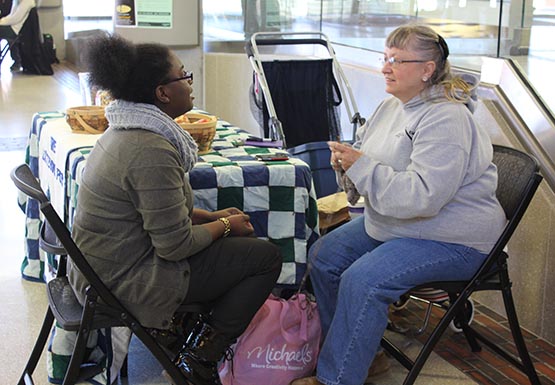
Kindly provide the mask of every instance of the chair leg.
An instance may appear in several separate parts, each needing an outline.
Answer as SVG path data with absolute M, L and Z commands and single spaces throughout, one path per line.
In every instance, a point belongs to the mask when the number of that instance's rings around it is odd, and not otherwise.
M 468 324 L 462 324 L 461 327 L 472 352 L 481 352 L 482 349 L 480 345 L 474 335 L 470 332 Z
M 43 323 L 29 359 L 18 383 L 18 385 L 24 385 L 29 382 L 24 378 L 31 377 L 36 367 L 48 340 L 50 335 L 54 320 L 54 316 L 49 306 L 47 310 Z
M 62 385 L 72 385 L 76 383 L 79 378 L 81 370 L 81 365 L 84 359 L 89 338 L 94 312 L 95 312 L 94 308 L 96 305 L 96 297 L 93 298 L 87 297 L 85 303 L 81 320 L 81 324 L 78 331 L 74 347 L 72 353 L 63 381 Z
M 431 314 L 433 307 L 433 303 L 430 301 L 428 301 L 428 305 L 426 310 L 425 317 L 424 321 L 421 327 L 414 332 L 415 335 L 418 336 L 424 333 L 426 330 L 428 326 L 431 315 Z
M 384 336 L 381 340 L 381 344 L 382 348 L 409 371 L 412 369 L 413 364 L 412 360 L 386 337 Z
M 462 303 L 467 300 L 468 295 L 463 296 L 462 293 L 451 305 L 438 324 L 431 333 L 428 339 L 419 353 L 419 354 L 403 383 L 403 385 L 412 385 L 416 380 L 433 349 L 455 316 L 460 310 Z
M 469 329 L 469 323 L 468 321 L 470 317 L 466 315 L 467 311 L 473 311 L 467 309 L 467 306 L 474 306 L 467 301 L 471 301 L 468 298 L 464 305 L 464 309 L 461 310 L 458 315 L 456 315 L 453 322 L 460 323 L 460 327 L 462 330 L 470 347 L 472 352 L 480 352 L 482 349 L 476 338 Z M 449 293 L 451 303 L 455 302 L 457 297 L 455 294 Z
M 523 336 L 520 327 L 511 291 L 509 286 L 502 291 L 508 320 L 512 335 L 519 355 L 522 363 L 522 369 L 528 377 L 532 385 L 541 385 L 536 371 L 530 356 Z
M 120 376 L 123 378 L 127 378 L 128 376 L 128 355 L 127 353 L 122 363 L 122 365 L 120 371 Z
M 156 341 L 153 337 L 142 328 L 137 327 L 132 330 L 135 335 L 153 355 L 162 366 L 174 383 L 180 385 L 189 384 L 183 373 L 173 362 L 173 357 L 170 358 L 161 346 Z
M 76 383 L 79 377 L 81 365 L 83 361 L 88 340 L 90 334 L 87 332 L 82 333 L 78 332 L 73 351 L 63 381 L 62 385 L 72 385 Z

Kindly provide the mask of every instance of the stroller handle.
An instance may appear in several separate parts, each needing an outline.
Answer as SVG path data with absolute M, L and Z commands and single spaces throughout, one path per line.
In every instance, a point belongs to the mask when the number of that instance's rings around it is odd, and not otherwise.
M 328 37 L 323 33 L 319 31 L 314 31 L 310 32 L 256 32 L 245 42 L 245 50 L 252 67 L 258 79 L 265 98 L 268 111 L 271 116 L 276 117 L 276 113 L 264 72 L 263 63 L 257 46 L 286 45 L 319 45 L 325 47 L 333 63 L 334 76 L 336 76 L 340 90 L 338 94 L 349 95 L 346 100 L 345 107 L 353 125 L 353 142 L 355 139 L 356 128 L 364 123 L 364 119 L 360 116 L 352 90 L 344 73 L 335 55 L 335 52 Z M 279 136 L 279 130 L 277 130 Z
M 326 40 L 314 38 L 285 39 L 275 39 L 265 38 L 263 39 L 256 40 L 257 45 L 262 45 L 266 46 L 271 45 L 301 45 L 305 44 L 308 45 L 319 44 L 327 48 L 328 48 L 328 43 Z M 251 40 L 248 40 L 245 45 L 245 49 L 248 57 L 254 56 L 253 45 Z

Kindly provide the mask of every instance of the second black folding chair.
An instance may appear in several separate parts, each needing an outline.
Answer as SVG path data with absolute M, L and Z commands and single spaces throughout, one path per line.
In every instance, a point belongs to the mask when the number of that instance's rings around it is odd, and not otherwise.
M 442 282 L 431 282 L 421 285 L 414 289 L 430 288 L 443 290 L 449 295 L 450 305 L 427 339 L 417 358 L 413 361 L 386 337 L 382 338 L 382 347 L 410 371 L 402 384 L 407 385 L 413 384 L 437 343 L 454 319 L 457 327 L 461 328 L 472 350 L 476 352 L 481 350 L 480 341 L 492 351 L 522 371 L 528 378 L 532 385 L 540 385 L 540 381 L 529 354 L 518 319 L 512 295 L 508 266 L 509 256 L 505 248 L 524 214 L 542 179 L 536 160 L 524 152 L 504 146 L 494 145 L 494 154 L 493 161 L 498 169 L 498 185 L 496 195 L 504 210 L 508 221 L 503 232 L 479 270 L 470 281 Z M 518 356 L 516 357 L 502 346 L 493 341 L 475 327 L 470 326 L 467 311 L 469 298 L 475 291 L 497 291 L 501 293 L 511 332 Z
M 28 385 L 35 384 L 32 377 L 50 334 L 55 319 L 60 328 L 78 333 L 64 381 L 62 385 L 72 385 L 84 379 L 90 378 L 103 369 L 98 365 L 82 365 L 87 347 L 87 342 L 92 331 L 120 326 L 129 328 L 151 353 L 177 385 L 188 385 L 183 373 L 173 364 L 173 357 L 163 340 L 166 336 L 165 332 L 146 328 L 121 304 L 93 270 L 72 238 L 69 231 L 54 209 L 28 165 L 24 164 L 12 169 L 11 178 L 19 190 L 39 202 L 40 210 L 44 216 L 44 224 L 41 228 L 40 246 L 48 252 L 59 255 L 60 259 L 57 276 L 47 283 L 47 290 L 49 306 L 35 345 L 17 385 Z M 71 258 L 90 284 L 87 293 L 84 307 L 79 303 L 65 273 L 65 256 Z M 206 311 L 201 305 L 191 305 L 191 313 Z

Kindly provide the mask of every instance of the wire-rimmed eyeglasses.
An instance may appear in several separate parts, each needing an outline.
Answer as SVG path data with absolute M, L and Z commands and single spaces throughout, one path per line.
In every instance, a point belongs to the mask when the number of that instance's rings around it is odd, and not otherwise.
M 393 67 L 397 67 L 404 63 L 424 63 L 428 61 L 426 60 L 405 60 L 399 59 L 395 57 L 390 57 L 384 56 L 379 58 L 379 61 L 382 66 L 386 64 L 388 64 L 392 66 Z
M 160 84 L 162 85 L 166 85 L 170 83 L 183 80 L 188 80 L 190 84 L 191 83 L 193 82 L 193 72 L 191 71 L 184 71 L 183 76 L 165 81 Z

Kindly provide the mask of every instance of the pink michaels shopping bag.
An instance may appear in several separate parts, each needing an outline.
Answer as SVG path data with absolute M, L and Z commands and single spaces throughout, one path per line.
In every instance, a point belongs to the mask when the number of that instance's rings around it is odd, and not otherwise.
M 246 330 L 238 339 L 233 348 L 234 353 L 230 361 L 225 361 L 219 371 L 221 379 L 223 385 L 251 385 L 255 384 L 274 385 L 284 385 L 295 379 L 311 375 L 315 368 L 319 351 L 321 332 L 320 321 L 316 304 L 303 293 L 297 293 L 287 300 L 271 295 L 255 315 Z

